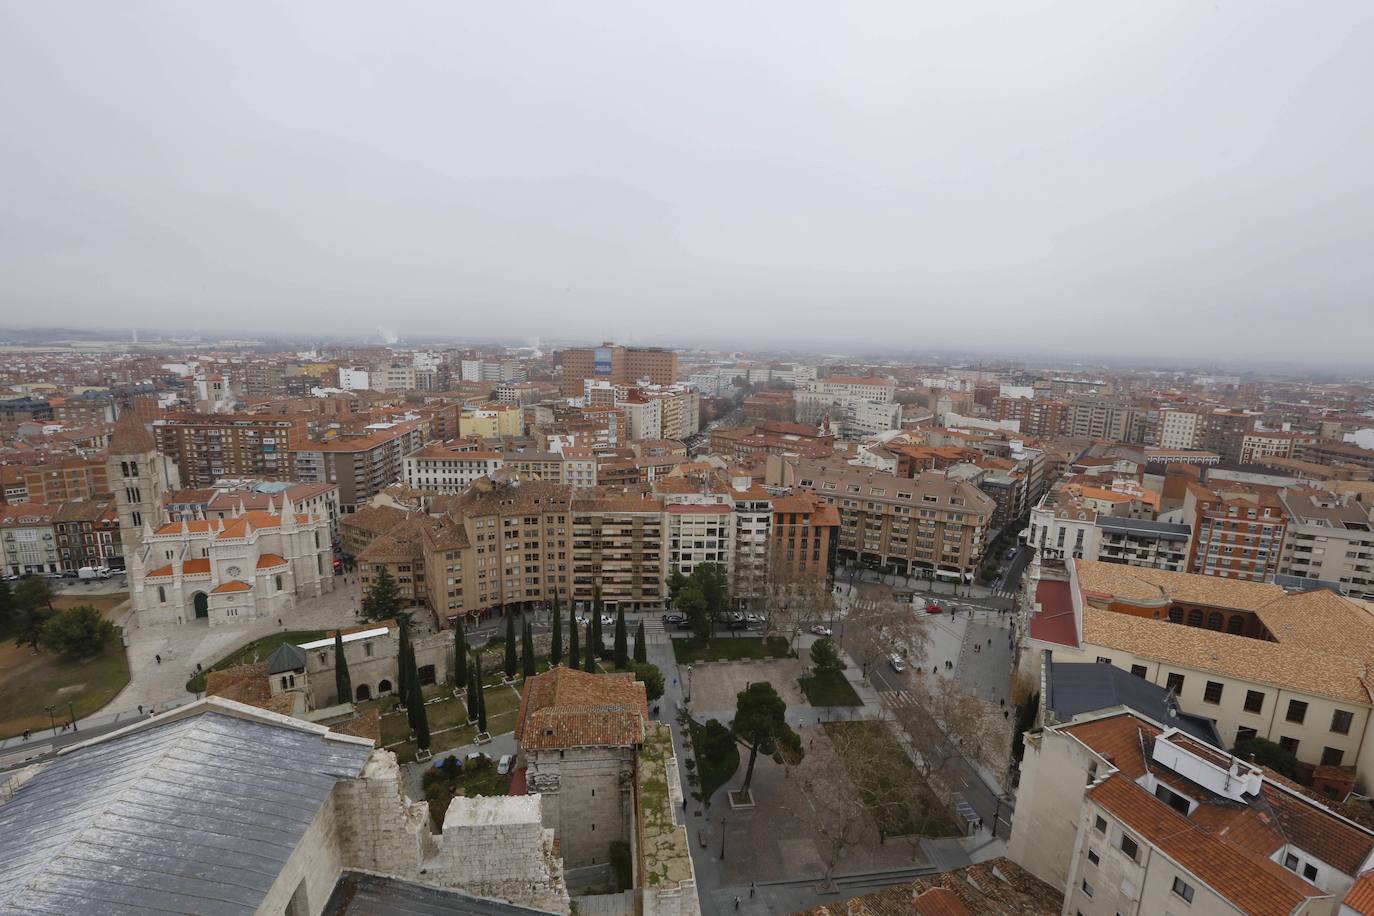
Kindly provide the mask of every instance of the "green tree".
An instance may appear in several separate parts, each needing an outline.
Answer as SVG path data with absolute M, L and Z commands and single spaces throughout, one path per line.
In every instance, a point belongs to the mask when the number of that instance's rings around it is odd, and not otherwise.
M 1295 781 L 1301 782 L 1299 764 L 1298 760 L 1294 754 L 1275 742 L 1258 737 L 1238 742 L 1230 751 L 1234 756 L 1243 760 L 1251 760 Z
M 409 684 L 410 698 L 407 707 L 411 729 L 416 737 L 417 747 L 421 750 L 428 750 L 430 746 L 430 732 L 427 719 L 427 713 L 416 667 L 416 661 L 412 647 L 409 657 L 410 672 L 407 679 Z
M 8 581 L 0 577 L 0 633 L 7 633 L 14 622 L 15 608 L 14 597 Z
M 468 722 L 475 722 L 477 717 L 478 701 L 478 693 L 476 669 L 476 665 L 468 666 L 468 674 L 465 703 Z
M 679 594 L 676 604 L 677 609 L 685 616 L 695 637 L 699 639 L 706 639 L 713 635 L 713 616 L 710 611 L 700 585 L 694 581 L 688 581 Z
M 655 702 L 663 696 L 664 688 L 664 679 L 661 671 L 657 666 L 650 663 L 631 662 L 628 667 L 633 673 L 635 680 L 645 683 L 647 699 L 650 703 Z
M 561 612 L 557 593 L 555 593 L 553 602 L 551 618 L 552 626 L 550 656 L 550 667 L 561 664 L 563 655 Z
M 522 629 L 522 643 L 521 658 L 522 674 L 525 679 L 535 676 L 537 668 L 532 632 L 528 622 L 525 623 Z
M 579 641 L 579 632 L 574 611 L 570 606 L 570 615 L 569 628 L 570 632 L 569 653 L 569 667 L 575 669 L 579 668 L 581 663 Z
M 15 591 L 12 599 L 14 632 L 17 646 L 29 645 L 35 652 L 41 643 L 43 627 L 56 612 L 52 606 L 53 592 L 47 580 L 38 576 L 32 576 L 23 580 Z
M 832 638 L 824 637 L 812 644 L 810 651 L 810 657 L 813 670 L 817 675 L 834 674 L 839 673 L 843 668 L 843 662 Z
M 410 700 L 409 683 L 410 669 L 411 671 L 410 656 L 411 650 L 408 623 L 403 621 L 399 627 L 399 644 L 397 664 L 397 694 L 399 701 L 403 704 L 408 705 Z
M 367 619 L 378 620 L 395 616 L 401 607 L 401 597 L 398 585 L 386 566 L 380 566 L 367 589 L 362 602 L 362 613 Z
M 467 648 L 463 618 L 461 615 L 456 618 L 454 626 L 454 685 L 463 685 L 468 681 Z
M 476 657 L 476 668 L 475 672 L 476 682 L 476 698 L 478 734 L 487 733 L 487 720 L 484 696 L 484 689 L 481 676 L 481 658 L 480 653 Z
M 770 756 L 786 757 L 791 762 L 799 762 L 803 755 L 800 738 L 785 721 L 786 704 L 769 682 L 755 682 L 738 694 L 736 714 L 731 727 L 736 740 L 750 752 L 745 779 L 740 791 L 746 794 L 749 790 L 757 757 L 760 752 Z
M 679 594 L 688 581 L 686 576 L 679 569 L 674 568 L 669 575 L 666 582 L 670 600 L 676 608 L 676 601 Z
M 636 662 L 644 664 L 647 660 L 647 655 L 645 629 L 642 619 L 638 624 L 636 629 L 633 652 L 633 657 Z
M 617 608 L 613 641 L 614 661 L 617 668 L 624 668 L 628 662 L 629 654 L 626 625 L 623 608 Z
M 712 615 L 725 611 L 730 601 L 728 578 L 725 567 L 717 563 L 704 563 L 694 568 L 691 578 L 699 583 L 704 598 Z
M 514 615 L 508 611 L 506 615 L 507 621 L 505 644 L 504 670 L 507 679 L 513 679 L 517 669 L 516 635 L 514 621 Z
M 599 658 L 604 650 L 604 644 L 602 640 L 602 617 L 604 613 L 604 603 L 601 596 L 600 587 L 598 583 L 594 588 L 593 611 L 591 622 L 591 634 L 592 638 L 588 640 L 588 647 L 592 652 L 594 656 Z
M 341 630 L 336 630 L 334 646 L 335 658 L 335 678 L 337 703 L 351 702 L 353 698 L 352 685 L 343 643 Z
M 596 663 L 596 654 L 593 650 L 594 642 L 593 623 L 589 622 L 587 625 L 587 649 L 584 653 L 584 670 L 589 673 L 595 672 Z
M 115 626 L 103 618 L 98 610 L 88 604 L 69 608 L 47 618 L 41 627 L 40 640 L 43 644 L 64 654 L 79 657 L 88 657 L 98 654 L 115 635 Z

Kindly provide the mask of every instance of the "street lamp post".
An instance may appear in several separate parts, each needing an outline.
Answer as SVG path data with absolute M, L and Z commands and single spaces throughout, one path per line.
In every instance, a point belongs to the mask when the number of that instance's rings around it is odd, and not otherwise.
M 687 683 L 686 702 L 690 704 L 691 698 L 693 665 L 687 665 Z
M 722 815 L 721 830 L 721 847 L 719 856 L 720 860 L 724 860 L 726 849 L 726 817 Z
M 71 727 L 73 732 L 77 731 L 77 727 L 75 722 L 74 707 L 73 701 L 69 701 L 69 714 Z
M 55 713 L 56 705 L 50 705 L 46 707 L 46 709 L 50 716 L 50 723 L 54 736 L 57 732 L 55 721 Z

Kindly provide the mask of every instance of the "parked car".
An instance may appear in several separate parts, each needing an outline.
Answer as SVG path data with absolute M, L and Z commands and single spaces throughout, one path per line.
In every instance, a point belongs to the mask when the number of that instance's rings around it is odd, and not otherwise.
M 762 615 L 753 612 L 745 614 L 745 620 L 751 625 L 762 625 L 764 621 Z
M 464 758 L 464 767 L 479 768 L 488 764 L 490 760 L 487 755 L 481 752 L 471 752 Z
M 497 767 L 497 771 L 499 775 L 505 775 L 509 773 L 513 767 L 514 759 L 513 755 L 507 754 L 500 757 Z
M 906 669 L 906 664 L 900 655 L 894 653 L 888 656 L 889 666 L 897 673 L 901 673 Z
M 742 614 L 731 615 L 727 625 L 731 629 L 748 629 L 749 623 Z
M 665 626 L 671 624 L 676 625 L 680 625 L 685 621 L 685 617 L 683 615 L 675 613 L 671 613 L 662 615 L 662 621 Z
M 829 637 L 833 635 L 831 628 L 823 625 L 816 625 L 811 628 L 810 632 L 818 636 Z
M 601 617 L 601 622 L 603 626 L 614 626 L 616 618 L 612 615 L 608 614 L 603 614 Z
M 578 625 L 585 626 L 589 622 L 590 618 L 586 615 L 579 615 L 575 618 Z

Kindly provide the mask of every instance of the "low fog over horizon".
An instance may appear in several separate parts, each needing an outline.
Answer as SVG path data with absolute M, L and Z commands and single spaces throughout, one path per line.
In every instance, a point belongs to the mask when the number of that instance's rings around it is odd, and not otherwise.
M 294 3 L 286 6 L 74 2 L 0 7 L 0 103 L 9 117 L 0 154 L 0 327 L 201 329 L 240 336 L 369 336 L 579 339 L 848 351 L 866 348 L 1083 354 L 1084 361 L 1124 356 L 1369 365 L 1374 279 L 1374 112 L 1374 7 L 1367 3 L 1065 3 L 642 5 Z

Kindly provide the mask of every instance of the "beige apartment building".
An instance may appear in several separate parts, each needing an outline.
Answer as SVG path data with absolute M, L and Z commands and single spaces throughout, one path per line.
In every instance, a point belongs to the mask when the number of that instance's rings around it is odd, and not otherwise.
M 955 581 L 971 579 L 985 550 L 988 530 L 996 505 L 993 499 L 965 480 L 950 478 L 940 471 L 927 471 L 914 478 L 900 478 L 884 472 L 838 462 L 803 459 L 788 461 L 769 459 L 769 483 L 812 490 L 840 513 L 836 560 L 907 575 L 927 572 L 939 578 Z
M 1155 914 L 1326 914 L 1367 912 L 1357 903 L 1370 891 L 1374 832 L 1348 818 L 1338 802 L 1325 803 L 1286 780 L 1166 724 L 1116 706 L 1025 734 L 1025 751 L 1008 854 L 1012 860 L 1065 894 L 1063 912 L 1097 916 L 1151 916 Z
M 420 448 L 425 440 L 421 423 L 408 421 L 370 429 L 366 435 L 340 438 L 323 442 L 307 442 L 294 450 L 295 480 L 306 483 L 332 483 L 338 485 L 340 510 L 345 514 L 354 512 L 384 488 L 401 480 L 404 473 L 404 458 Z
M 1278 572 L 1283 575 L 1338 584 L 1351 598 L 1374 599 L 1374 513 L 1369 505 L 1331 492 L 1309 489 L 1286 489 L 1280 493 L 1280 499 L 1289 516 Z
M 574 495 L 572 502 L 573 526 L 573 600 L 590 605 L 598 583 L 607 606 L 635 610 L 661 608 L 666 597 L 667 551 L 667 528 L 663 521 L 664 505 L 662 498 L 645 493 L 593 491 Z
M 221 478 L 246 477 L 274 480 L 287 480 L 295 478 L 295 449 L 307 441 L 308 428 L 304 418 L 260 415 L 204 414 L 169 415 L 156 421 L 154 428 L 158 451 L 172 459 L 178 468 L 181 485 L 185 487 L 208 487 Z

